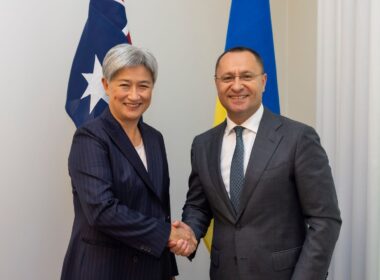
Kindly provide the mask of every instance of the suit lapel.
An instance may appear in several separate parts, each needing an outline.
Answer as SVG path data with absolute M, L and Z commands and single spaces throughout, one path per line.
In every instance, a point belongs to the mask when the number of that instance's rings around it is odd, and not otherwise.
M 269 111 L 265 109 L 256 137 L 247 168 L 244 185 L 241 195 L 240 206 L 240 210 L 237 216 L 238 220 L 242 214 L 258 183 L 264 170 L 282 139 L 282 136 L 276 131 L 282 124 L 278 117 Z
M 151 133 L 151 129 L 144 123 L 140 122 L 139 126 L 142 136 L 144 144 L 144 147 L 147 159 L 148 172 L 149 180 L 153 183 L 154 191 L 161 201 L 164 201 L 164 190 L 161 186 L 163 181 L 163 164 L 164 160 L 162 157 L 163 153 L 164 153 L 156 138 L 156 136 Z
M 101 116 L 104 122 L 103 128 L 110 137 L 115 144 L 133 167 L 138 175 L 144 182 L 147 187 L 157 196 L 160 197 L 153 185 L 151 180 L 136 150 L 121 126 L 112 115 L 108 107 Z M 145 139 L 142 140 L 145 142 Z
M 235 212 L 232 205 L 222 178 L 220 166 L 221 158 L 221 153 L 223 138 L 225 130 L 226 125 L 226 121 L 225 121 L 217 127 L 217 132 L 213 136 L 210 146 L 208 160 L 209 158 L 208 166 L 210 167 L 211 177 L 214 185 L 216 189 L 216 193 L 221 199 L 224 203 L 228 209 L 229 215 L 227 216 L 231 221 L 235 221 Z

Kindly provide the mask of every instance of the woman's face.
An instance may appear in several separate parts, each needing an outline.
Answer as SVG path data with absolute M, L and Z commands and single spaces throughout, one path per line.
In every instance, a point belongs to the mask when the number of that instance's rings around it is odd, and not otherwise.
M 107 95 L 109 96 L 109 103 L 110 111 L 117 120 L 122 123 L 138 121 L 142 115 L 147 109 L 151 102 L 152 91 L 154 86 L 152 76 L 149 70 L 144 65 L 138 65 L 140 66 L 128 67 L 119 70 L 110 82 L 108 82 L 103 78 L 102 82 Z

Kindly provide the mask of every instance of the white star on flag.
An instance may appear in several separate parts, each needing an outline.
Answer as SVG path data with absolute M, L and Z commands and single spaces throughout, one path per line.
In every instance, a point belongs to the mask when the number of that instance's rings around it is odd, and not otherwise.
M 82 99 L 88 96 L 90 96 L 90 114 L 95 107 L 101 98 L 102 99 L 108 103 L 108 97 L 105 92 L 102 84 L 101 80 L 103 76 L 102 71 L 102 67 L 96 55 L 95 57 L 94 65 L 93 72 L 94 73 L 82 73 L 82 74 L 87 81 L 88 85 L 86 89 L 81 98 Z
M 128 27 L 128 23 L 122 30 L 123 33 L 127 36 L 129 32 Z M 118 3 L 119 3 L 124 6 L 125 6 L 125 4 L 123 0 L 113 0 Z
M 128 24 L 123 28 L 122 32 L 127 36 L 129 32 L 128 28 Z

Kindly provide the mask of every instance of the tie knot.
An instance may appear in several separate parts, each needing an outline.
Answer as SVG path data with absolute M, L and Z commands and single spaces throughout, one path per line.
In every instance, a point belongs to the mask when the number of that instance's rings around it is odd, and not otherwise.
M 240 126 L 235 126 L 234 128 L 236 135 L 237 138 L 241 138 L 242 137 L 242 133 L 244 129 L 244 127 Z

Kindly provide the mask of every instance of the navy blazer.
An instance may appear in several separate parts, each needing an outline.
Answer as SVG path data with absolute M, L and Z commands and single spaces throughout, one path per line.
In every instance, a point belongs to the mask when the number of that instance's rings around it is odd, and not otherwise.
M 125 280 L 146 279 L 169 279 L 173 276 L 178 274 L 174 255 L 166 248 L 171 229 L 170 218 L 169 177 L 167 159 L 162 135 L 156 130 L 141 121 L 138 125 L 142 136 L 147 159 L 148 172 L 145 168 L 140 158 L 125 132 L 107 108 L 101 116 L 78 129 L 74 136 L 69 158 L 69 173 L 71 177 L 75 217 L 71 237 L 63 266 L 61 279 L 74 280 L 79 279 L 104 280 L 121 279 Z

